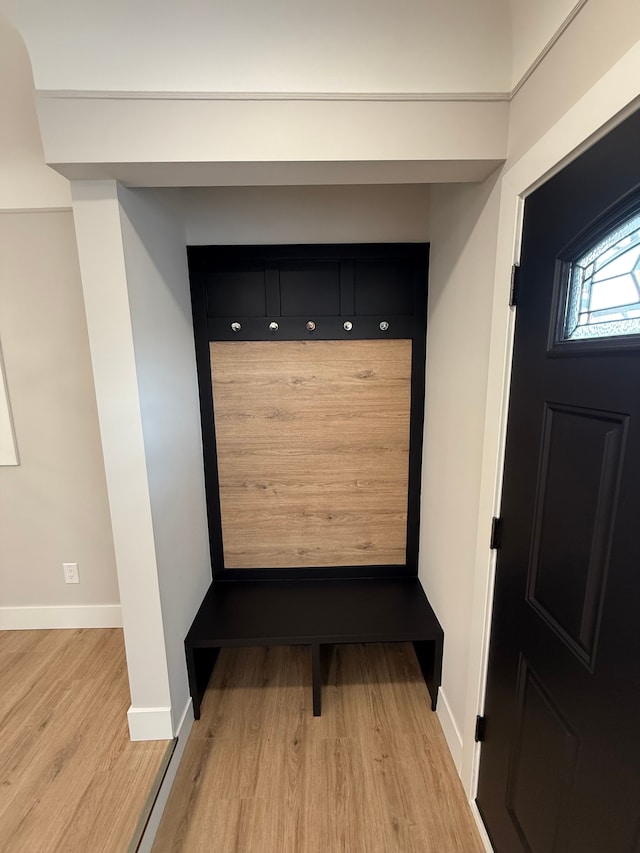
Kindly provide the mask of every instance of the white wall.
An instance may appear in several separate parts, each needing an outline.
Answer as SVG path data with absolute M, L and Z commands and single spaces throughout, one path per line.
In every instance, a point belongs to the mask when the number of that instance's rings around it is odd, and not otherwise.
M 173 722 L 150 495 L 133 340 L 119 203 L 115 182 L 88 182 L 71 186 L 79 257 L 112 522 L 132 706 L 129 710 L 129 727 L 133 739 L 160 739 L 173 737 Z
M 208 544 L 198 398 L 183 219 L 175 199 L 158 192 L 126 190 L 112 182 L 88 182 L 72 185 L 73 206 L 110 503 L 132 705 L 128 712 L 130 735 L 135 740 L 172 738 L 177 732 L 190 704 L 183 640 L 211 579 Z
M 637 44 L 640 31 L 640 4 L 635 0 L 588 0 L 573 22 L 513 99 L 510 112 L 508 158 L 510 163 L 516 162 L 551 128 L 564 117 L 579 100 L 604 76 L 614 63 Z
M 544 49 L 568 19 L 573 14 L 584 4 L 585 0 L 535 0 L 509 0 L 512 30 L 511 37 L 513 60 L 511 88 L 515 87 Z
M 0 16 L 0 110 L 4 118 L 0 128 L 0 208 L 3 212 L 41 206 L 43 200 L 56 202 L 65 195 L 66 181 L 44 165 L 44 161 L 33 97 L 31 71 L 27 53 L 20 36 L 4 17 Z M 14 465 L 19 461 L 0 345 L 0 465 Z
M 469 631 L 472 610 L 474 561 L 477 530 L 492 293 L 494 285 L 496 236 L 500 194 L 500 173 L 496 173 L 482 184 L 433 186 L 432 191 L 425 420 L 419 576 L 445 632 L 443 680 L 438 711 L 458 768 L 462 758 L 462 731 L 466 707 L 466 691 L 469 663 Z
M 0 122 L 0 209 L 5 211 L 16 210 L 70 207 L 70 195 L 67 181 L 45 164 L 34 100 L 33 83 L 29 58 L 22 38 L 4 17 L 0 14 L 0 114 L 3 118 Z
M 21 464 L 13 468 L 0 467 L 0 558 L 1 602 L 0 627 L 47 627 L 53 615 L 47 608 L 119 605 L 106 489 L 87 334 L 71 212 L 46 213 L 0 213 L 0 331 Z M 64 585 L 62 562 L 79 562 L 81 584 Z M 46 608 L 20 614 L 14 608 Z M 32 619 L 22 624 L 17 619 L 28 616 Z
M 28 44 L 38 89 L 66 89 L 201 92 L 229 91 L 394 92 L 490 92 L 508 89 L 511 69 L 509 19 L 506 0 L 428 0 L 352 0 L 348 4 L 335 0 L 318 3 L 313 0 L 238 0 L 234 2 L 191 0 L 175 3 L 147 0 L 88 3 L 84 0 L 60 0 L 55 4 L 34 0 L 6 0 L 7 7 Z
M 37 0 L 2 0 L 7 12 L 25 35 L 34 61 L 36 82 L 40 89 L 171 92 L 358 92 L 415 93 L 508 92 L 517 84 L 564 23 L 586 0 L 458 0 L 450 3 L 378 0 L 357 0 L 345 6 L 335 0 L 322 4 L 283 0 L 265 5 L 249 0 L 231 4 L 190 1 L 177 5 L 141 0 L 136 3 L 87 4 L 81 0 L 66 0 L 53 6 Z M 118 44 L 118 62 L 112 62 L 112 44 Z
M 127 190 L 121 187 L 117 190 L 121 213 L 123 243 L 148 480 L 174 733 L 190 699 L 185 666 L 184 639 L 211 580 L 211 571 L 205 498 L 201 431 L 184 223 L 179 206 L 165 192 L 149 190 Z
M 183 190 L 187 240 L 190 245 L 215 243 L 219 244 L 357 242 L 426 242 L 429 234 L 429 187 L 425 185 L 398 185 L 370 186 L 283 187 L 246 187 L 193 189 Z
M 16 31 L 0 15 L 0 269 L 0 339 L 20 461 L 18 467 L 0 467 L 0 629 L 117 625 L 121 620 L 109 512 L 82 294 L 67 181 L 45 165 L 36 117 L 30 65 L 24 44 Z M 62 562 L 79 562 L 81 584 L 64 585 Z
M 19 461 L 18 457 L 7 385 L 5 375 L 4 363 L 0 349 L 0 466 L 4 466 L 17 465 Z

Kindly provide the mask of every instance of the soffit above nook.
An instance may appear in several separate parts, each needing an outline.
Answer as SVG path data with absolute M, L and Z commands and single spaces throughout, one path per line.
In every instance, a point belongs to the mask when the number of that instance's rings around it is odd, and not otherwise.
M 146 186 L 353 183 L 430 183 L 436 181 L 483 180 L 506 156 L 508 103 L 502 102 L 288 101 L 252 101 L 54 98 L 38 97 L 38 109 L 46 160 L 69 179 L 83 180 L 112 178 L 132 186 Z
M 585 2 L 543 0 L 536 18 L 521 0 L 458 0 L 445 4 L 432 0 L 352 0 L 347 5 L 330 0 L 320 7 L 309 0 L 277 0 L 267 5 L 250 0 L 229 4 L 188 0 L 178 5 L 161 0 L 91 0 L 61 0 L 54 7 L 43 0 L 0 0 L 25 40 L 32 64 L 46 161 L 71 180 L 114 178 L 132 186 L 306 183 L 397 183 L 482 180 L 506 158 L 509 103 L 514 80 L 560 28 L 563 21 Z

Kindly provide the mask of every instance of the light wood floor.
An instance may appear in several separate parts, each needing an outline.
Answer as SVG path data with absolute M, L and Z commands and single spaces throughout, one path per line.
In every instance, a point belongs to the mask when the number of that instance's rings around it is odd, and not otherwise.
M 153 853 L 200 853 L 408 853 L 479 853 L 483 850 L 462 789 L 410 645 L 337 646 L 334 650 L 328 685 L 323 692 L 322 718 L 312 717 L 309 650 L 304 647 L 223 649 L 203 704 L 202 719 L 194 724 L 155 842 Z
M 130 743 L 126 715 L 130 702 L 121 629 L 93 630 L 11 631 L 0 632 L 0 852 L 5 853 L 76 853 L 126 853 L 139 818 L 168 747 L 168 741 Z

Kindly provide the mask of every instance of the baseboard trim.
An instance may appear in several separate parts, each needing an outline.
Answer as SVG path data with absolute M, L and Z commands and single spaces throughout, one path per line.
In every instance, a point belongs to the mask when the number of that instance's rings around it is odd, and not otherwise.
M 136 707 L 132 706 L 127 710 L 130 738 L 133 741 L 158 740 L 172 740 L 174 736 L 171 711 L 171 707 Z
M 441 725 L 458 774 L 461 774 L 463 751 L 463 742 L 461 734 L 456 724 L 446 697 L 446 696 L 441 686 L 438 695 L 437 714 Z
M 483 844 L 485 849 L 486 853 L 494 853 L 494 849 L 489 838 L 487 831 L 475 800 L 471 800 L 469 803 L 471 811 L 475 821 Z
M 138 853 L 150 853 L 153 846 L 163 813 L 170 794 L 173 783 L 186 746 L 194 719 L 192 702 L 189 698 L 178 727 L 177 742 L 163 778 L 148 819 L 144 827 L 142 835 L 135 849 Z
M 44 213 L 68 213 L 72 212 L 72 205 L 65 205 L 67 206 L 50 207 L 52 206 L 32 207 L 4 208 L 0 209 L 0 215 L 4 215 Z
M 0 630 L 74 629 L 81 628 L 121 628 L 123 624 L 121 606 L 117 605 L 85 605 L 0 607 Z

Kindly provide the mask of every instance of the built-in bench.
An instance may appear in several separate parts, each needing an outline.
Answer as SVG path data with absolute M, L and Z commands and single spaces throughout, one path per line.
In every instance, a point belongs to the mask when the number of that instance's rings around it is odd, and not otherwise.
M 306 644 L 310 651 L 314 715 L 320 715 L 323 674 L 331 645 L 349 643 L 412 642 L 435 709 L 441 677 L 443 632 L 418 579 L 426 338 L 428 245 L 416 244 L 340 244 L 331 245 L 189 246 L 188 254 L 201 408 L 210 546 L 213 581 L 185 640 L 188 670 L 195 717 L 221 647 Z
M 208 591 L 185 640 L 189 682 L 195 718 L 200 719 L 200 705 L 220 648 L 246 646 L 309 645 L 311 654 L 313 715 L 321 715 L 321 693 L 325 653 L 330 645 L 350 643 L 412 642 L 435 711 L 442 670 L 443 632 L 417 577 L 388 578 L 277 580 L 234 580 L 214 581 Z

